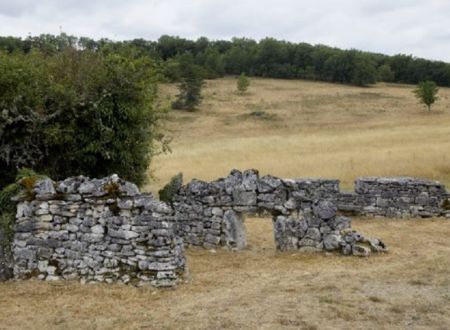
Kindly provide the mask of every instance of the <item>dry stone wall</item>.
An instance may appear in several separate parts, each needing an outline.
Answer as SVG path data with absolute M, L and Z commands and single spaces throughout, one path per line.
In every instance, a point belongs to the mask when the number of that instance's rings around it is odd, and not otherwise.
M 91 180 L 81 176 L 54 183 L 49 179 L 38 181 L 32 191 L 19 198 L 14 240 L 12 248 L 14 261 L 14 277 L 19 279 L 33 277 L 45 280 L 70 279 L 79 279 L 83 282 L 121 282 L 139 285 L 146 283 L 156 286 L 173 286 L 178 282 L 184 270 L 185 264 L 182 239 L 174 234 L 172 209 L 149 194 L 140 194 L 136 185 L 123 181 L 114 175 L 108 178 Z
M 185 244 L 192 245 L 201 245 L 207 247 L 221 245 L 232 248 L 242 246 L 242 240 L 234 235 L 242 225 L 240 225 L 243 213 L 260 213 L 267 212 L 271 214 L 280 214 L 289 215 L 293 210 L 311 207 L 313 200 L 330 200 L 335 201 L 339 192 L 338 180 L 284 180 L 268 175 L 260 178 L 257 170 L 247 170 L 243 172 L 234 169 L 229 176 L 210 182 L 194 180 L 182 187 L 174 198 L 172 204 L 175 211 L 176 229 L 179 235 L 183 237 Z
M 281 251 L 290 251 L 295 250 L 311 252 L 328 251 L 339 251 L 345 255 L 368 256 L 374 252 L 384 252 L 388 250 L 385 245 L 380 239 L 366 238 L 361 234 L 351 229 L 351 219 L 347 217 L 337 216 L 337 210 L 334 202 L 324 200 L 314 202 L 311 209 L 295 212 L 288 216 L 280 215 L 273 217 L 275 241 L 277 249 Z
M 223 247 L 242 250 L 246 245 L 245 214 L 270 213 L 273 220 L 275 245 L 278 250 L 323 251 L 339 251 L 344 254 L 366 256 L 373 252 L 387 251 L 385 245 L 378 239 L 367 238 L 351 229 L 351 220 L 338 213 L 389 217 L 432 216 L 450 216 L 449 195 L 444 185 L 434 181 L 412 178 L 361 178 L 356 181 L 354 192 L 340 192 L 339 180 L 309 179 L 283 179 L 268 175 L 260 177 L 257 170 L 233 171 L 227 177 L 208 182 L 193 180 L 178 190 L 170 206 L 156 199 L 150 194 L 141 194 L 134 184 L 121 180 L 115 175 L 101 179 L 91 179 L 80 176 L 57 182 L 46 179 L 38 181 L 31 190 L 18 197 L 17 216 L 12 247 L 12 262 L 4 256 L 4 245 L 0 244 L 0 280 L 11 277 L 11 263 L 14 278 L 36 277 L 44 280 L 79 279 L 84 282 L 98 281 L 140 284 L 149 283 L 156 286 L 173 286 L 179 281 L 185 268 L 183 245 L 202 246 L 206 248 Z M 0 243 L 5 241 L 0 231 Z
M 306 250 L 310 251 L 329 250 L 339 250 L 346 254 L 365 255 L 386 250 L 384 244 L 378 240 L 370 240 L 351 230 L 351 223 L 349 218 L 338 216 L 336 206 L 339 196 L 339 180 L 280 179 L 269 175 L 260 177 L 257 170 L 247 170 L 243 172 L 234 169 L 229 176 L 210 182 L 194 180 L 181 188 L 173 200 L 173 207 L 175 211 L 176 231 L 184 240 L 185 244 L 209 248 L 223 246 L 232 249 L 242 249 L 246 246 L 244 219 L 244 214 L 253 213 L 270 213 L 273 217 L 275 243 L 278 250 Z
M 345 211 L 360 215 L 389 217 L 393 218 L 398 217 L 426 217 L 441 216 L 450 217 L 450 210 L 449 195 L 444 185 L 436 181 L 405 177 L 367 177 L 359 178 L 355 183 L 355 192 L 349 193 L 340 193 L 338 200 L 338 206 L 341 211 Z

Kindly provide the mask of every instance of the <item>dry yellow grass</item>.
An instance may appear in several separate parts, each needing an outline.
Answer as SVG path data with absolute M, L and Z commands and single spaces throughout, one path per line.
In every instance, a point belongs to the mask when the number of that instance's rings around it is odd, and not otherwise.
M 351 188 L 356 177 L 366 175 L 402 175 L 421 176 L 440 180 L 447 185 L 450 181 L 450 88 L 440 88 L 440 99 L 428 114 L 412 93 L 414 86 L 381 84 L 368 88 L 362 88 L 315 82 L 265 79 L 252 79 L 248 95 L 240 96 L 235 93 L 235 79 L 227 78 L 208 82 L 204 92 L 205 99 L 198 112 L 192 113 L 173 111 L 167 116 L 166 126 L 174 139 L 172 145 L 173 153 L 155 158 L 150 171 L 158 180 L 147 186 L 146 190 L 156 191 L 174 175 L 180 171 L 184 173 L 186 181 L 195 178 L 208 180 L 227 175 L 231 168 L 257 168 L 263 172 L 285 177 L 327 177 L 341 179 L 344 188 Z M 173 85 L 162 86 L 162 93 L 169 96 L 177 92 Z M 265 113 L 258 117 L 249 114 L 256 111 Z
M 174 290 L 161 290 L 110 285 L 83 285 L 72 282 L 47 283 L 36 281 L 0 283 L 0 329 L 296 329 L 450 329 L 450 243 L 448 239 L 450 232 L 448 220 L 410 220 L 356 219 L 353 226 L 363 232 L 382 237 L 391 249 L 391 253 L 367 258 L 361 258 L 332 255 L 311 255 L 275 252 L 272 234 L 272 225 L 270 219 L 248 219 L 247 224 L 250 246 L 244 251 L 235 253 L 219 250 L 215 253 L 206 250 L 194 249 L 188 250 L 188 263 L 190 271 L 187 281 Z

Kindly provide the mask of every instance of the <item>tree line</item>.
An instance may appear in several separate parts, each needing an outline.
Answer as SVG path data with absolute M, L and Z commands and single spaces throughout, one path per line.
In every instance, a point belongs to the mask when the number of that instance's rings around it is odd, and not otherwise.
M 83 37 L 79 38 L 63 34 L 57 35 L 43 35 L 25 38 L 7 37 L 0 37 L 0 49 L 10 53 L 15 52 L 29 53 L 34 48 L 46 54 L 52 54 L 68 47 L 95 52 L 126 54 L 133 57 L 148 56 L 157 63 L 162 78 L 172 82 L 181 81 L 184 63 L 190 63 L 196 66 L 193 70 L 199 72 L 203 78 L 211 79 L 229 75 L 239 75 L 243 72 L 249 76 L 290 79 L 304 79 L 334 82 L 361 86 L 373 84 L 378 81 L 415 84 L 429 79 L 441 86 L 450 86 L 450 64 L 442 61 L 434 61 L 401 54 L 392 56 L 355 50 L 344 50 L 323 45 L 313 45 L 306 43 L 295 43 L 268 38 L 257 41 L 246 38 L 234 38 L 230 41 L 226 40 L 210 40 L 204 37 L 194 40 L 164 35 L 156 41 L 137 39 L 126 41 L 113 41 L 106 39 L 95 40 Z

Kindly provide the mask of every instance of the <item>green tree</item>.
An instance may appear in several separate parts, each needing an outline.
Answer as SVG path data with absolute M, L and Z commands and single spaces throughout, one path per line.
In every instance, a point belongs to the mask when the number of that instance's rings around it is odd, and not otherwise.
M 237 75 L 244 71 L 249 74 L 253 74 L 253 67 L 256 63 L 256 55 L 258 46 L 257 42 L 251 39 L 241 38 L 233 38 L 232 41 L 231 46 L 226 52 L 224 56 L 225 71 L 229 74 L 235 74 Z
M 247 91 L 250 84 L 250 82 L 248 78 L 246 77 L 245 73 L 241 73 L 237 81 L 237 89 L 239 94 L 243 94 Z
M 350 83 L 352 79 L 352 73 L 354 66 L 354 61 L 355 53 L 339 51 L 335 54 L 328 57 L 326 61 L 324 62 L 322 72 L 322 77 L 333 82 L 346 83 Z
M 352 72 L 351 83 L 358 86 L 366 86 L 371 84 L 375 84 L 377 80 L 377 72 L 374 64 L 368 57 L 363 55 L 358 55 L 354 61 L 354 64 Z
M 194 63 L 193 56 L 189 53 L 180 56 L 179 60 L 180 76 L 180 81 L 178 85 L 179 93 L 176 98 L 176 99 L 172 104 L 172 109 L 194 111 L 200 103 L 202 99 L 201 91 L 204 85 L 204 81 L 203 77 L 204 73 L 201 67 L 195 64 Z
M 378 69 L 378 75 L 380 80 L 384 82 L 393 82 L 395 78 L 394 74 L 389 64 L 382 64 Z
M 438 88 L 435 82 L 431 81 L 422 81 L 414 91 L 414 93 L 421 103 L 425 105 L 428 109 L 428 111 L 431 111 L 431 106 L 438 98 L 437 94 L 439 89 Z
M 207 78 L 210 79 L 221 77 L 224 75 L 224 64 L 222 58 L 220 54 L 216 49 L 210 47 L 205 50 L 204 55 L 204 61 L 203 65 L 207 73 Z

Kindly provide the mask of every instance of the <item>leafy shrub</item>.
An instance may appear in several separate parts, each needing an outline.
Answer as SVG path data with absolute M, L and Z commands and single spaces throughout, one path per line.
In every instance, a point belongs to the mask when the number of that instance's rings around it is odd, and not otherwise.
M 105 54 L 68 48 L 50 55 L 34 51 L 27 54 L 16 53 L 8 54 L 0 53 L 0 166 L 2 173 L 0 180 L 0 188 L 13 181 L 19 167 L 30 167 L 41 173 L 45 173 L 55 179 L 81 174 L 93 177 L 99 177 L 116 173 L 125 179 L 143 184 L 151 157 L 160 150 L 158 142 L 164 139 L 158 128 L 158 111 L 153 107 L 156 94 L 155 67 L 153 61 L 146 57 L 127 57 L 116 54 Z
M 173 176 L 167 184 L 158 192 L 160 200 L 168 203 L 172 201 L 174 196 L 179 190 L 181 187 L 183 183 L 183 174 L 181 173 L 176 174 L 178 175 Z
M 243 94 L 247 91 L 250 84 L 250 82 L 249 80 L 244 73 L 243 74 L 242 72 L 237 81 L 237 87 L 238 93 Z

